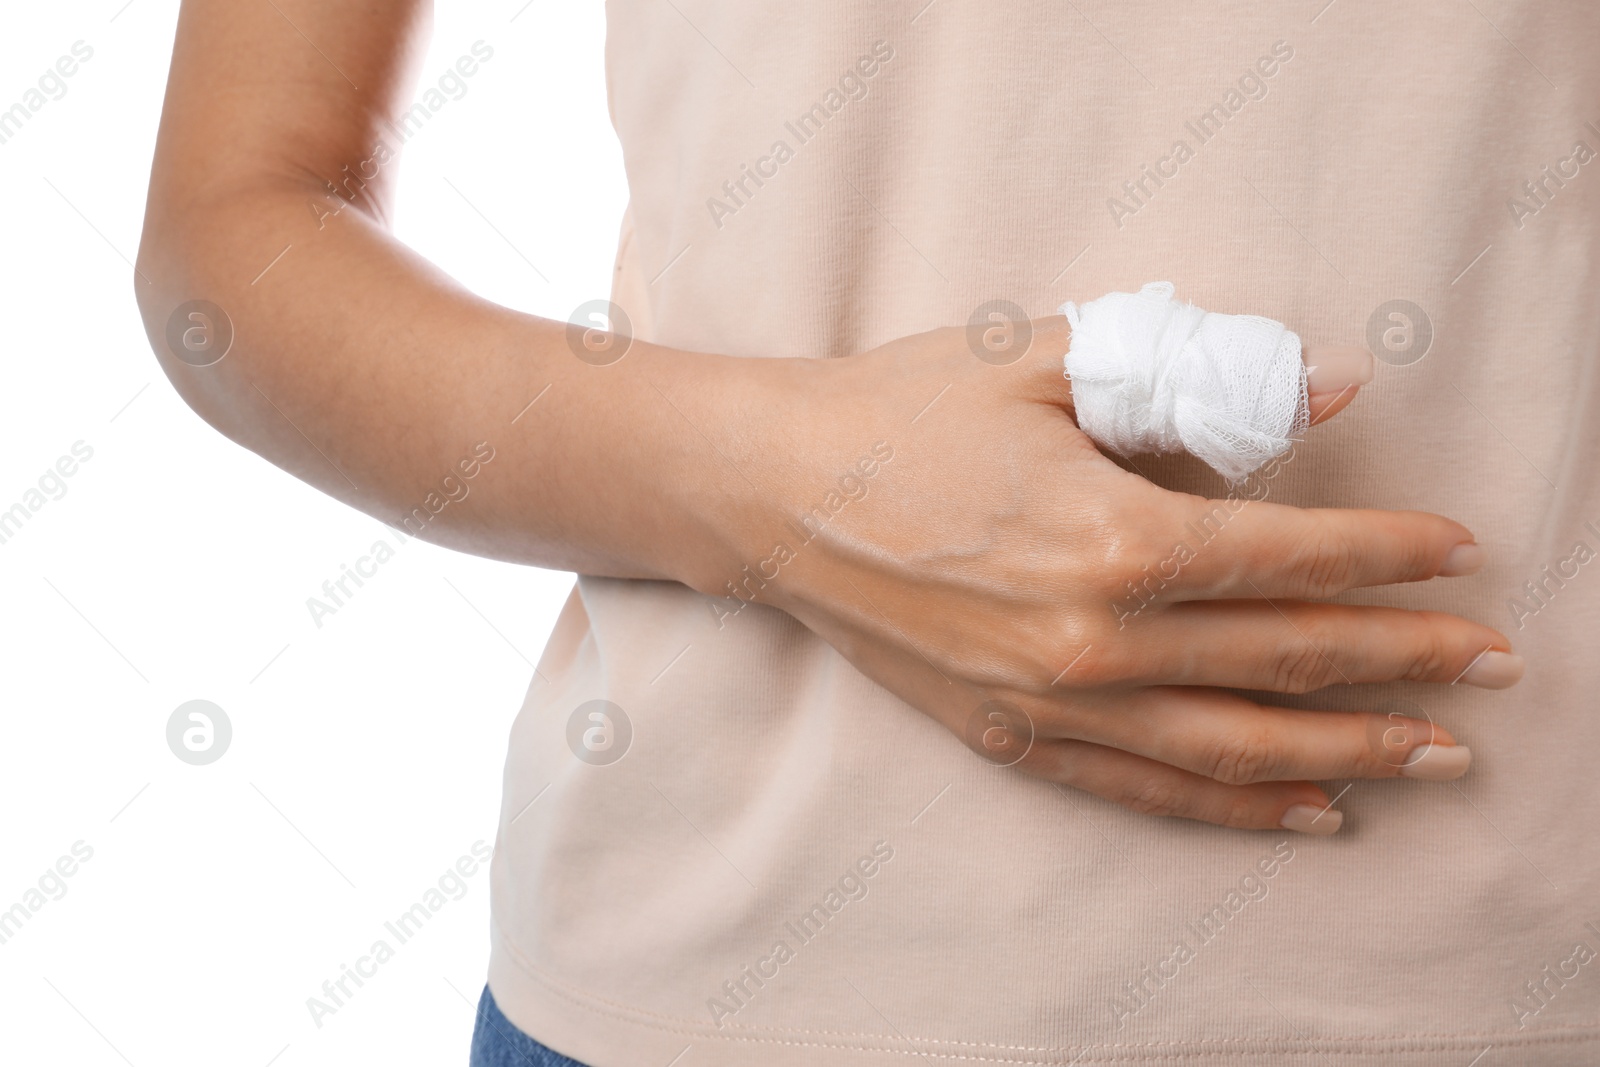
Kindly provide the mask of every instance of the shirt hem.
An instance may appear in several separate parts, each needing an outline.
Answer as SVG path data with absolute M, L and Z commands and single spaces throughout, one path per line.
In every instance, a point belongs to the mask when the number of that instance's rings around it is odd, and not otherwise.
M 492 947 L 488 984 L 503 1013 L 518 1028 L 554 1050 L 593 1067 L 629 1067 L 642 1062 L 670 1062 L 692 1045 L 697 1067 L 741 1067 L 757 1056 L 764 1067 L 884 1067 L 916 1059 L 1025 1067 L 1088 1067 L 1101 1064 L 1178 1065 L 1185 1067 L 1223 1067 L 1230 1064 L 1361 1067 L 1403 1063 L 1409 1067 L 1453 1067 L 1488 1050 L 1519 1050 L 1523 1067 L 1600 1061 L 1600 1026 L 1482 1033 L 1271 1038 L 1216 1038 L 1134 1044 L 1088 1044 L 1050 1048 L 989 1044 L 916 1037 L 762 1028 L 726 1024 L 721 1028 L 611 1002 L 566 985 L 524 963 L 520 953 L 497 933 Z

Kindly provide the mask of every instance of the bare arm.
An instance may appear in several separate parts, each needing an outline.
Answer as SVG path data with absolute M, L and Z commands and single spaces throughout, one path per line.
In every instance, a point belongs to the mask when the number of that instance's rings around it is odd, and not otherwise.
M 388 231 L 396 167 L 396 126 L 429 28 L 427 0 L 359 0 L 334 5 L 301 0 L 188 0 L 184 3 L 154 165 L 136 291 L 152 344 L 174 386 L 198 413 L 234 440 L 341 500 L 395 524 L 452 547 L 507 560 L 619 577 L 689 578 L 697 567 L 685 554 L 722 541 L 731 518 L 714 513 L 726 479 L 739 477 L 711 450 L 691 419 L 751 408 L 742 392 L 755 378 L 805 372 L 790 361 L 754 361 L 673 351 L 636 341 L 618 364 L 600 367 L 581 362 L 568 347 L 565 325 L 514 312 L 475 297 L 396 240 Z M 198 298 L 224 308 L 236 331 L 232 348 L 221 362 L 200 368 L 176 357 L 166 340 L 167 322 L 179 306 Z M 471 491 L 424 525 L 424 501 L 446 499 L 445 478 Z M 574 165 L 552 145 L 551 165 Z

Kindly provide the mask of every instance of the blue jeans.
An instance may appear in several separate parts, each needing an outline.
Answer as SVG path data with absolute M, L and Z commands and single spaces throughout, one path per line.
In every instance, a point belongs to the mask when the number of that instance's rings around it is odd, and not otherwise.
M 470 1067 L 586 1067 L 581 1063 L 553 1051 L 522 1032 L 503 1015 L 486 985 L 478 1005 L 470 1055 Z

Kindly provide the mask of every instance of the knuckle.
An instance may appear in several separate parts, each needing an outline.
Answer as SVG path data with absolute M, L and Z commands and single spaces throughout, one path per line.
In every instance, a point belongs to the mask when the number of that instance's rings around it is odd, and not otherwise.
M 1396 776 L 1410 748 L 1410 733 L 1407 724 L 1393 715 L 1374 712 L 1356 713 L 1355 721 L 1363 731 L 1366 742 L 1365 749 L 1351 754 L 1348 767 L 1342 769 L 1338 776 L 1375 778 Z
M 1060 619 L 1051 636 L 1053 642 L 1052 657 L 1075 656 L 1084 648 L 1092 645 L 1100 639 L 1100 631 L 1096 620 L 1086 617 L 1086 613 L 1074 611 Z
M 1241 793 L 1230 797 L 1223 804 L 1215 819 L 1219 825 L 1234 828 L 1249 829 L 1258 827 L 1261 822 L 1257 804 L 1248 793 Z
M 1063 671 L 1059 671 L 1059 686 L 1074 688 L 1094 688 L 1116 684 L 1130 680 L 1134 674 L 1135 666 L 1126 655 L 1119 652 L 1116 645 L 1103 642 L 1096 644 L 1086 642 L 1070 655 L 1075 657 Z
M 1446 664 L 1451 658 L 1439 640 L 1435 638 L 1428 640 L 1423 647 L 1413 653 L 1406 667 L 1403 680 L 1414 681 L 1430 681 L 1443 678 L 1449 672 Z
M 1125 806 L 1136 813 L 1160 816 L 1175 815 L 1183 809 L 1183 799 L 1175 782 L 1163 777 L 1151 776 L 1130 785 L 1120 799 Z
M 1306 693 L 1330 684 L 1332 667 L 1327 655 L 1315 644 L 1312 637 L 1308 636 L 1279 653 L 1271 668 L 1272 691 L 1291 694 Z
M 1418 620 L 1418 632 L 1415 636 L 1402 675 L 1403 680 L 1414 681 L 1427 681 L 1443 677 L 1449 673 L 1449 665 L 1462 656 L 1458 651 L 1450 647 L 1443 633 L 1443 624 L 1449 617 L 1435 613 L 1422 613 Z M 1469 660 L 1477 649 L 1465 650 L 1465 659 Z
M 1077 740 L 1063 739 L 1034 744 L 1025 756 L 1016 766 L 1027 773 L 1067 787 L 1088 791 L 1094 762 L 1102 753 L 1099 746 Z
M 1122 545 L 1103 554 L 1103 558 L 1086 577 L 1086 583 L 1103 597 L 1118 605 L 1137 606 L 1143 598 L 1138 597 L 1139 589 L 1140 568 L 1143 561 L 1136 547 Z
M 1152 537 L 1141 530 L 1124 530 L 1114 539 L 1108 539 L 1098 554 L 1097 569 L 1102 579 L 1113 592 L 1126 594 L 1131 586 L 1137 589 L 1150 573 L 1163 554 Z
M 1096 587 L 1110 603 L 1110 616 L 1119 630 L 1131 625 L 1136 617 L 1165 608 L 1183 582 L 1182 565 L 1185 557 L 1175 544 L 1140 538 L 1118 549 L 1103 567 L 1096 580 Z
M 1342 531 L 1325 525 L 1317 533 L 1303 555 L 1302 570 L 1309 594 L 1314 597 L 1326 596 L 1350 588 L 1356 576 L 1357 555 L 1354 545 Z
M 1433 523 L 1428 523 L 1424 526 L 1408 529 L 1409 536 L 1402 537 L 1396 556 L 1400 573 L 1408 578 L 1417 579 L 1433 577 L 1440 565 L 1431 528 Z
M 1273 748 L 1266 738 L 1252 733 L 1225 734 L 1212 742 L 1204 757 L 1203 765 L 1207 776 L 1223 784 L 1246 785 L 1268 780 L 1276 769 L 1278 761 Z
M 1019 638 L 1010 653 L 1021 668 L 1016 676 L 1008 679 L 1016 687 L 1032 691 L 1045 692 L 1055 688 L 1078 688 L 1097 684 L 1093 651 L 1099 640 L 1081 620 L 1069 618 L 1047 627 L 1042 627 L 1034 636 Z

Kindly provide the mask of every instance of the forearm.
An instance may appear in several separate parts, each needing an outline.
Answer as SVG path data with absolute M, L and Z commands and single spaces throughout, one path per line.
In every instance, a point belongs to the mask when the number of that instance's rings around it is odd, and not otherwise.
M 716 589 L 749 523 L 755 481 L 739 469 L 765 450 L 768 396 L 790 394 L 790 376 L 811 376 L 813 361 L 757 359 L 673 351 L 635 340 L 622 360 L 603 367 L 584 362 L 568 347 L 565 325 L 513 312 L 475 297 L 395 239 L 387 226 L 399 161 L 389 157 L 427 36 L 429 0 L 292 0 L 242 5 L 233 0 L 183 0 L 134 284 L 151 344 L 175 388 L 200 415 L 228 436 L 331 495 L 430 541 L 501 559 L 612 576 L 674 579 Z M 224 359 L 181 359 L 167 335 L 174 313 L 196 299 L 224 308 L 235 335 Z M 552 145 L 541 165 L 576 165 Z
M 564 324 L 520 314 L 474 297 L 393 238 L 359 202 L 318 223 L 308 205 L 324 198 L 314 183 L 285 179 L 202 197 L 154 188 L 137 286 L 150 340 L 176 389 L 201 415 L 228 436 L 331 495 L 428 540 L 506 560 L 622 577 L 692 579 L 737 518 L 717 508 L 748 488 L 717 446 L 742 452 L 727 414 L 759 406 L 747 393 L 782 369 L 768 361 L 679 352 L 636 341 L 618 363 L 599 367 L 579 360 L 568 346 Z M 199 296 L 224 308 L 236 335 L 227 357 L 212 366 L 194 367 L 169 351 L 166 323 L 174 308 Z M 284 258 L 261 273 L 286 245 Z

